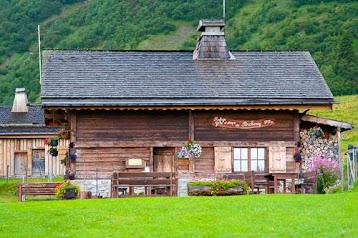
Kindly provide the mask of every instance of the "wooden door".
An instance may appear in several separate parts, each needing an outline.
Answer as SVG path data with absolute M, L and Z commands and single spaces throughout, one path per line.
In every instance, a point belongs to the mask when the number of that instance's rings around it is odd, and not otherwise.
M 27 161 L 27 153 L 25 152 L 21 152 L 19 153 L 15 153 L 15 160 L 14 175 L 17 176 L 22 176 L 26 175 Z
M 156 172 L 173 172 L 174 170 L 173 165 L 175 152 L 174 148 L 154 148 L 153 152 L 154 156 L 153 161 L 153 171 Z
M 41 176 L 45 174 L 45 151 L 43 150 L 33 150 L 32 157 L 32 175 L 37 176 Z

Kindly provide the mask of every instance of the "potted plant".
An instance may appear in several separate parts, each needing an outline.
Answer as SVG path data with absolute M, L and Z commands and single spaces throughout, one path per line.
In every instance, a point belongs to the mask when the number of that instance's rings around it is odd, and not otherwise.
M 69 164 L 69 160 L 68 153 L 67 151 L 64 158 L 60 160 L 60 164 L 64 164 L 62 165 L 67 166 Z
M 72 183 L 69 181 L 65 181 L 65 182 L 57 186 L 55 192 L 55 196 L 60 199 L 72 199 L 76 198 L 78 193 L 79 193 L 80 189 L 79 185 Z
M 202 149 L 200 145 L 196 142 L 195 141 L 188 138 L 188 140 L 184 143 L 182 147 L 178 153 L 177 156 L 180 160 L 182 158 L 187 158 L 189 159 L 193 157 L 198 158 L 200 157 L 202 153 Z
M 63 122 L 62 125 L 64 128 L 60 130 L 60 132 L 58 134 L 58 138 L 63 139 L 69 139 L 70 137 L 70 124 L 66 121 L 67 122 Z
M 324 132 L 323 131 L 320 127 L 316 126 L 312 128 L 310 128 L 309 133 L 310 137 L 313 138 L 319 138 L 324 136 Z
M 49 152 L 51 152 L 49 153 L 53 156 L 58 156 L 58 151 L 56 147 L 51 147 Z
M 52 137 L 50 138 L 45 138 L 44 140 L 44 144 L 46 145 L 53 146 L 57 146 L 58 144 L 58 137 Z
M 297 162 L 301 162 L 302 158 L 300 151 L 297 149 L 295 149 L 294 156 L 293 157 L 296 163 Z
M 58 144 L 58 138 L 56 137 L 54 137 L 50 139 L 50 145 L 53 146 L 57 146 Z

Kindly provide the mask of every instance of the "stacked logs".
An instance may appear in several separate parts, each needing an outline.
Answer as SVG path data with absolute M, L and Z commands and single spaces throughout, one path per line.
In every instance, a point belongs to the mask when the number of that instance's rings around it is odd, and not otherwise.
M 312 135 L 309 130 L 302 130 L 300 133 L 301 148 L 300 146 L 301 154 L 303 159 L 302 163 L 302 167 L 305 171 L 310 167 L 312 162 L 312 158 L 317 157 L 323 157 L 338 160 L 339 152 L 339 147 L 337 134 L 335 135 L 329 134 L 328 138 L 323 135 L 319 137 Z

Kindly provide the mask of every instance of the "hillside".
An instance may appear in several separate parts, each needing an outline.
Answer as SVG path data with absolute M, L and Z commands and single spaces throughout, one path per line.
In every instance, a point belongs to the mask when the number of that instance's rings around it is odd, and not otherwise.
M 333 110 L 325 110 L 309 111 L 308 114 L 330 119 L 347 122 L 351 124 L 355 127 L 353 130 L 347 131 L 342 133 L 341 150 L 342 154 L 347 151 L 348 145 L 351 144 L 358 146 L 358 129 L 357 131 L 358 125 L 358 95 L 354 95 L 352 96 L 345 96 L 335 97 L 335 99 L 338 103 L 333 106 Z
M 0 71 L 0 105 L 11 104 L 16 87 L 26 87 L 29 92 L 29 101 L 39 102 L 40 89 L 39 80 L 37 38 L 37 24 L 41 26 L 42 48 L 121 50 L 193 50 L 197 39 L 196 26 L 199 20 L 205 18 L 220 18 L 222 14 L 222 0 L 105 0 L 93 0 L 89 1 L 79 0 L 2 0 L 0 4 Z M 351 0 L 285 0 L 226 0 L 227 27 L 226 31 L 229 49 L 236 50 L 308 50 L 312 54 L 334 95 L 351 95 L 358 94 L 358 16 L 358 2 Z

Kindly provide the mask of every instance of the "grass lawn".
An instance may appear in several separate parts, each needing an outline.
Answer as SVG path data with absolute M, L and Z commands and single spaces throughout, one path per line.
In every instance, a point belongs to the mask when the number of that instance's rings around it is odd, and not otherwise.
M 358 192 L 356 188 L 356 191 L 325 195 L 298 195 L 280 194 L 215 197 L 165 197 L 143 198 L 103 199 L 37 201 L 0 203 L 1 220 L 0 225 L 0 237 L 357 237 L 358 231 Z

